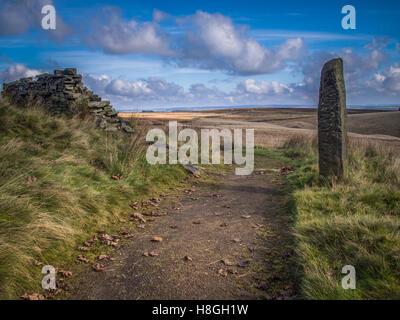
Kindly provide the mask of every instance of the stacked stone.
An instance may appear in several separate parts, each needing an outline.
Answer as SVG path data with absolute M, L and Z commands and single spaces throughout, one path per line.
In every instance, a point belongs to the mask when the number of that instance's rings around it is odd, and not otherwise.
M 47 73 L 39 75 L 35 77 L 24 78 L 10 83 L 3 83 L 3 89 L 2 96 L 6 97 L 13 103 L 22 106 L 26 105 L 31 100 L 35 100 L 47 106 L 50 113 L 55 115 L 68 114 L 73 114 L 77 104 L 82 101 L 87 101 L 90 114 L 96 117 L 98 127 L 107 131 L 116 131 L 121 130 L 128 133 L 133 132 L 132 128 L 124 121 L 118 117 L 118 113 L 114 110 L 109 101 L 102 101 L 101 97 L 95 94 L 84 86 L 82 80 L 82 75 L 77 74 L 76 68 L 68 68 L 63 70 L 55 70 L 53 75 Z

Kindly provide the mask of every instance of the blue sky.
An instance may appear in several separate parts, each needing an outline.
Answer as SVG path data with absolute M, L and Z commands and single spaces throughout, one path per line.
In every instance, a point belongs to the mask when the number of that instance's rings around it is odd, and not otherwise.
M 315 104 L 318 98 L 319 73 L 324 62 L 340 55 L 344 60 L 348 104 L 400 104 L 400 18 L 400 1 L 391 0 L 369 1 L 254 1 L 112 1 L 0 0 L 0 82 L 51 71 L 56 68 L 75 67 L 83 74 L 85 84 L 103 97 L 109 99 L 118 110 L 152 109 L 176 106 L 210 106 L 288 104 Z M 41 30 L 41 7 L 47 4 L 53 4 L 57 12 L 57 30 Z M 356 30 L 344 30 L 341 25 L 343 5 L 352 4 L 356 10 Z

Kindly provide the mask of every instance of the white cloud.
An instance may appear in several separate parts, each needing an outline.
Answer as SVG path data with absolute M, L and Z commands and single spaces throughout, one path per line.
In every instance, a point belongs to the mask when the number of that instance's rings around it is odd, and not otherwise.
M 86 43 L 91 46 L 95 47 L 100 46 L 106 53 L 119 54 L 138 54 L 136 53 L 152 54 L 160 56 L 168 56 L 173 53 L 169 48 L 169 41 L 167 36 L 156 22 L 144 22 L 140 23 L 135 20 L 126 20 L 121 17 L 121 10 L 114 7 L 104 7 L 97 19 L 91 22 L 91 29 L 86 38 Z
M 33 77 L 37 75 L 42 73 L 42 71 L 40 70 L 27 68 L 25 65 L 21 64 L 16 64 L 9 66 L 7 69 L 0 71 L 0 83 L 9 82 L 16 80 L 20 78 L 29 77 Z
M 304 46 L 303 40 L 300 38 L 289 39 L 278 47 L 272 48 L 267 48 L 252 38 L 247 35 L 247 28 L 243 26 L 235 25 L 230 18 L 219 14 L 211 14 L 202 11 L 198 11 L 192 16 L 188 16 L 183 19 L 176 20 L 188 30 L 183 40 L 183 45 L 178 55 L 177 63 L 182 66 L 193 66 L 206 69 L 221 70 L 227 71 L 231 73 L 245 75 L 270 73 L 284 69 L 288 60 L 297 60 Z

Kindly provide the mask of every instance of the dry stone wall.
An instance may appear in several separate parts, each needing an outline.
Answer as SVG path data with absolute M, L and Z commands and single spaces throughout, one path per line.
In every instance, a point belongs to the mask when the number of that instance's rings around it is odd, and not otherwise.
M 66 114 L 72 115 L 76 112 L 79 105 L 87 103 L 90 114 L 97 118 L 96 123 L 98 127 L 107 131 L 116 131 L 120 130 L 129 133 L 134 132 L 128 123 L 121 119 L 115 109 L 111 106 L 109 101 L 105 101 L 84 86 L 82 79 L 82 75 L 78 74 L 76 68 L 68 68 L 63 70 L 55 70 L 53 75 L 46 73 L 33 77 L 23 78 L 13 82 L 3 84 L 2 96 L 7 98 L 13 103 L 17 105 L 24 106 L 30 101 L 38 101 L 46 106 L 51 114 L 57 115 Z

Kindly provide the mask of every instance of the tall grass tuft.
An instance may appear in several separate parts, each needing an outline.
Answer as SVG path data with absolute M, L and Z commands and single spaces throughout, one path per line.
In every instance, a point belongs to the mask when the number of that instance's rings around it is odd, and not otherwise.
M 122 212 L 128 212 L 131 201 L 144 199 L 177 184 L 187 175 L 180 166 L 151 166 L 144 160 L 143 131 L 137 123 L 135 134 L 109 133 L 95 129 L 91 118 L 69 117 L 51 117 L 37 105 L 20 109 L 0 100 L 0 299 L 16 299 L 20 293 L 39 291 L 42 277 L 40 266 L 35 265 L 35 260 L 58 268 L 72 262 L 76 254 L 75 249 L 91 233 L 100 228 L 108 228 L 117 222 Z M 109 178 L 118 173 L 123 179 L 117 180 Z
M 310 299 L 400 299 L 400 293 L 400 182 L 399 150 L 397 150 L 363 141 L 350 141 L 348 151 L 348 168 L 343 181 L 321 181 L 318 176 L 317 161 L 317 151 L 311 144 L 293 140 L 288 143 L 289 150 L 296 150 L 306 156 L 300 161 L 299 169 L 287 177 L 293 194 L 289 200 L 289 207 L 295 216 L 294 232 L 297 243 L 296 253 L 300 267 L 301 290 L 304 297 Z M 356 270 L 356 290 L 344 290 L 341 285 L 341 280 L 344 275 L 341 271 L 344 265 L 353 265 Z

